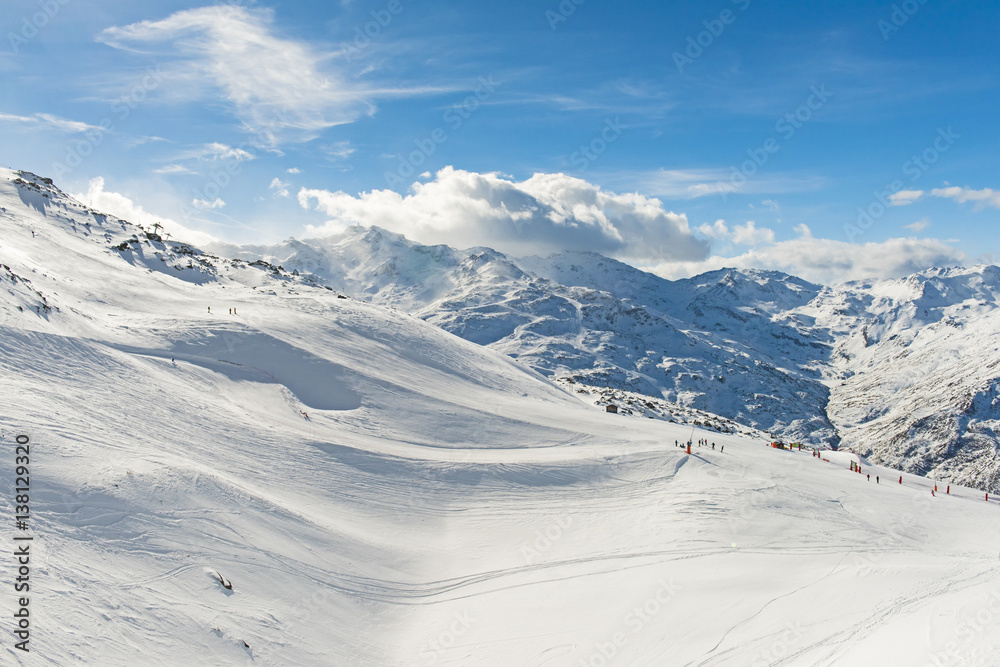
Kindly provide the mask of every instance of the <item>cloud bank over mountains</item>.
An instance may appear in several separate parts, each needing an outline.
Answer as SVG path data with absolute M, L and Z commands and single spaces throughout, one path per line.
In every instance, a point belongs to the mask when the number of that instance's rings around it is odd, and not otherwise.
M 645 268 L 670 279 L 682 278 L 724 267 L 775 269 L 821 283 L 834 283 L 860 278 L 896 278 L 933 266 L 967 265 L 972 258 L 941 239 L 893 238 L 878 242 L 858 243 L 814 237 L 807 224 L 795 226 L 796 238 L 777 241 L 774 231 L 751 220 L 735 225 L 722 220 L 692 228 L 686 215 L 666 209 L 660 200 L 635 193 L 614 193 L 576 177 L 560 173 L 537 174 L 521 182 L 497 173 L 477 173 L 448 167 L 413 184 L 405 196 L 389 189 L 351 195 L 345 192 L 303 188 L 297 193 L 301 207 L 319 211 L 330 217 L 325 224 L 308 227 L 309 236 L 335 235 L 351 225 L 380 226 L 426 244 L 445 244 L 457 247 L 488 246 L 512 255 L 544 255 L 568 250 L 597 252 Z
M 376 225 L 426 243 L 444 243 L 459 247 L 482 245 L 515 255 L 544 254 L 565 251 L 593 251 L 627 261 L 698 261 L 709 257 L 710 243 L 694 234 L 685 215 L 666 210 L 659 200 L 637 194 L 618 194 L 604 190 L 584 180 L 561 173 L 537 174 L 521 182 L 496 173 L 478 173 L 446 167 L 427 181 L 414 183 L 406 196 L 390 190 L 375 190 L 354 196 L 346 193 L 302 188 L 297 199 L 304 208 L 315 208 L 331 218 L 325 225 L 309 227 L 309 233 L 320 236 L 336 233 L 351 225 Z

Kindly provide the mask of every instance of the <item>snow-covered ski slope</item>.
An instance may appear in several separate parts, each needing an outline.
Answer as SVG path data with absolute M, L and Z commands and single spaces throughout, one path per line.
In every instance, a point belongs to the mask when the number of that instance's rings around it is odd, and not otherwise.
M 595 253 L 568 252 L 549 256 L 516 258 L 482 247 L 461 250 L 442 245 L 426 246 L 377 227 L 352 227 L 337 235 L 300 241 L 293 238 L 272 246 L 212 246 L 221 254 L 251 261 L 262 257 L 361 299 L 405 310 L 466 339 L 502 352 L 548 376 L 596 389 L 630 392 L 677 404 L 670 411 L 703 410 L 780 437 L 855 451 L 879 463 L 1000 493 L 1000 458 L 996 456 L 1000 429 L 1000 350 L 995 333 L 1000 327 L 1000 266 L 931 268 L 898 280 L 865 280 L 823 287 L 777 271 L 722 269 L 673 282 Z
M 1000 652 L 1000 508 L 975 491 L 954 487 L 933 497 L 929 480 L 865 465 L 872 478 L 848 471 L 847 455 L 778 451 L 761 442 L 660 421 L 605 414 L 507 358 L 405 314 L 349 299 L 273 268 L 213 258 L 173 241 L 159 242 L 130 224 L 90 211 L 43 182 L 4 171 L 0 176 L 0 417 L 4 455 L 0 507 L 5 545 L 13 544 L 13 440 L 20 433 L 31 437 L 31 654 L 13 649 L 13 558 L 5 557 L 0 609 L 3 664 L 188 665 L 516 665 L 994 665 Z M 690 438 L 716 442 L 684 454 L 673 442 Z

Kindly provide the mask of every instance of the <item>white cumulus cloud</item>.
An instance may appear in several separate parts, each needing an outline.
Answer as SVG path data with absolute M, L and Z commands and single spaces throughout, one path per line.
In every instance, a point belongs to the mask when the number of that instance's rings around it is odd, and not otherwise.
M 201 210 L 213 210 L 222 208 L 226 206 L 226 202 L 220 198 L 216 197 L 214 200 L 209 201 L 196 198 L 192 200 L 192 206 Z
M 768 228 L 757 228 L 755 222 L 751 220 L 745 224 L 736 226 L 733 231 L 732 240 L 735 244 L 749 246 L 755 246 L 773 242 L 775 237 L 773 231 Z
M 697 231 L 704 236 L 716 240 L 727 240 L 730 236 L 730 230 L 724 220 L 720 219 L 711 224 L 705 223 L 697 227 Z
M 70 194 L 74 198 L 90 206 L 95 209 L 133 223 L 148 226 L 159 222 L 167 232 L 176 239 L 200 245 L 211 243 L 217 241 L 213 236 L 203 232 L 192 230 L 171 219 L 152 214 L 126 196 L 118 193 L 106 191 L 104 178 L 97 177 L 90 180 L 87 193 Z
M 721 219 L 710 225 L 706 223 L 697 227 L 698 233 L 714 241 L 725 242 L 730 242 L 737 245 L 754 246 L 773 242 L 775 237 L 773 230 L 766 228 L 757 228 L 755 221 L 749 221 L 742 225 L 737 225 L 731 228 Z
M 949 187 L 931 190 L 930 194 L 936 197 L 949 198 L 961 203 L 974 202 L 981 208 L 987 206 L 993 208 L 1000 208 L 1000 191 L 994 190 L 990 188 L 985 188 L 978 190 L 953 186 Z
M 728 257 L 713 256 L 699 262 L 666 263 L 645 267 L 653 272 L 670 279 L 690 277 L 706 271 L 729 267 L 745 269 L 770 269 L 792 274 L 817 283 L 832 284 L 862 278 L 898 278 L 934 266 L 966 265 L 972 258 L 942 240 L 933 239 L 893 238 L 885 241 L 861 244 L 813 237 L 804 226 L 799 226 L 799 237 L 751 249 L 740 255 Z
M 289 187 L 291 183 L 282 181 L 276 176 L 271 182 L 269 186 L 269 190 L 272 190 L 276 196 L 283 197 L 289 197 L 290 195 Z
M 302 207 L 318 209 L 331 218 L 325 225 L 309 228 L 310 234 L 333 234 L 351 225 L 377 225 L 425 243 L 444 243 L 460 247 L 484 245 L 515 255 L 556 253 L 568 250 L 593 251 L 626 260 L 660 261 L 701 260 L 708 256 L 708 242 L 694 237 L 685 215 L 666 210 L 659 200 L 636 194 L 620 194 L 604 190 L 584 180 L 563 174 L 537 174 L 521 182 L 493 173 L 484 174 L 445 167 L 430 182 L 416 182 L 405 196 L 390 190 L 375 190 L 354 196 L 346 193 L 302 188 L 297 197 Z
M 909 205 L 921 198 L 924 194 L 924 190 L 902 190 L 888 196 L 892 206 L 902 206 Z

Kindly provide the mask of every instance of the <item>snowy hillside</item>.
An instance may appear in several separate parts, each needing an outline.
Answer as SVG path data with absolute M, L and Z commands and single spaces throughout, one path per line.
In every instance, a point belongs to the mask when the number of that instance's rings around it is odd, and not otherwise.
M 969 269 L 930 270 L 901 280 L 846 285 L 816 302 L 828 327 L 840 333 L 832 362 L 847 379 L 833 387 L 829 413 L 843 436 L 843 445 L 894 467 L 991 490 L 1000 489 L 1000 462 L 997 451 L 1000 422 L 1000 322 L 1000 267 L 982 266 Z M 830 305 L 837 301 L 845 305 L 841 310 Z
M 468 340 L 492 347 L 547 375 L 594 387 L 635 392 L 717 415 L 792 440 L 842 446 L 908 471 L 999 492 L 996 422 L 1000 418 L 997 328 L 1000 269 L 991 266 L 931 271 L 904 279 L 823 287 L 778 272 L 721 270 L 684 280 L 670 282 L 600 255 L 581 253 L 514 259 L 483 247 L 462 251 L 443 246 L 425 247 L 378 228 L 354 228 L 335 238 L 288 242 L 275 247 L 219 247 L 220 253 L 247 258 L 262 257 L 297 269 L 358 298 L 406 310 Z
M 487 248 L 460 251 L 442 246 L 425 247 L 378 228 L 353 228 L 339 237 L 305 241 L 290 240 L 277 247 L 215 247 L 220 254 L 248 259 L 261 256 L 297 270 L 359 298 L 405 310 L 466 339 L 496 349 L 551 377 L 568 378 L 580 383 L 642 393 L 720 415 L 752 427 L 798 439 L 835 444 L 839 439 L 824 410 L 830 393 L 815 358 L 829 354 L 829 337 L 774 318 L 771 312 L 785 305 L 806 303 L 820 288 L 782 274 L 721 272 L 703 276 L 705 282 L 685 281 L 672 283 L 596 254 L 570 253 L 549 258 L 512 259 Z
M 316 283 L 287 263 L 228 260 L 88 209 L 34 175 L 0 171 L 0 436 L 7 452 L 0 503 L 10 537 L 31 535 L 30 654 L 13 647 L 15 593 L 3 594 L 3 664 L 420 666 L 427 665 L 772 665 L 989 664 L 1000 651 L 999 504 L 957 484 L 932 496 L 929 481 L 864 463 L 865 475 L 849 471 L 849 454 L 778 451 L 755 439 L 685 423 L 607 414 L 509 358 L 399 311 L 349 298 Z M 342 274 L 344 291 L 394 290 L 397 305 L 447 297 L 455 289 L 434 271 L 402 288 L 387 265 L 383 285 L 358 267 Z M 425 263 L 502 274 L 504 281 L 546 285 L 498 257 L 433 249 Z M 31 438 L 29 531 L 14 528 L 14 441 L 20 434 Z M 674 441 L 708 439 L 689 456 Z M 841 356 L 857 360 L 868 349 L 845 346 Z M 396 274 L 414 269 L 399 259 Z

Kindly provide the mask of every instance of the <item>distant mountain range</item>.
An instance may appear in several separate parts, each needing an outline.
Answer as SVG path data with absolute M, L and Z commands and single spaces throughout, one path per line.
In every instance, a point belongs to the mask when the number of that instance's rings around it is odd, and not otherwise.
M 783 438 L 840 446 L 894 467 L 985 488 L 997 488 L 997 428 L 1000 423 L 1000 267 L 935 268 L 898 280 L 857 281 L 826 287 L 775 271 L 724 269 L 673 282 L 594 253 L 565 253 L 546 257 L 514 258 L 484 247 L 460 250 L 445 246 L 425 246 L 380 228 L 352 228 L 338 236 L 301 241 L 294 238 L 273 246 L 213 246 L 214 253 L 247 261 L 261 259 L 357 298 L 408 312 L 470 341 L 492 347 L 555 379 L 642 394 L 718 415 Z

